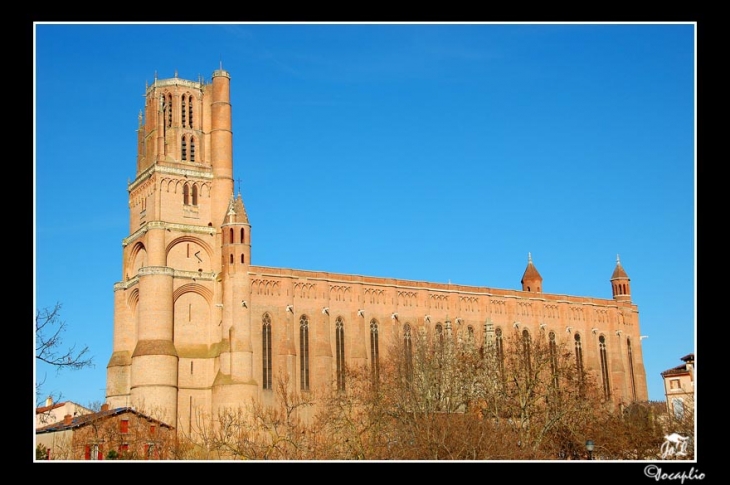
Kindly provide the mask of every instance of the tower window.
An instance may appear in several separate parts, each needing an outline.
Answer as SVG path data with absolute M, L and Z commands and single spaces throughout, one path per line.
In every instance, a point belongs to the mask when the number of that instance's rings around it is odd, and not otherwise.
M 194 99 L 191 95 L 189 98 L 188 111 L 189 116 L 188 117 L 188 124 L 189 128 L 193 129 L 193 103 Z
M 195 156 L 195 137 L 190 136 L 190 159 L 191 163 L 196 161 Z
M 234 258 L 233 254 L 230 254 L 229 257 L 229 263 L 232 264 L 233 264 L 234 260 Z
M 193 185 L 192 190 L 192 205 L 197 206 L 198 204 L 198 190 L 197 185 Z
M 302 391 L 308 391 L 310 384 L 309 361 L 309 349 L 308 326 L 308 318 L 305 314 L 300 317 L 300 383 Z
M 240 242 L 243 243 L 244 243 L 245 239 L 244 237 L 245 235 L 245 230 L 246 229 L 242 228 L 240 230 Z
M 345 352 L 344 329 L 344 323 L 341 317 L 337 317 L 336 322 L 336 361 L 337 383 L 337 389 L 341 391 L 345 391 Z
M 186 183 L 183 187 L 183 199 L 184 205 L 189 205 L 189 187 Z
M 272 389 L 272 353 L 271 330 L 271 319 L 269 315 L 264 313 L 262 325 L 262 353 L 263 363 L 262 361 L 263 374 L 262 378 L 263 388 L 268 390 Z
M 172 127 L 172 95 L 168 93 L 167 98 L 166 108 L 167 120 L 167 127 L 170 128 Z
M 183 135 L 181 142 L 181 159 L 184 161 L 188 160 L 187 159 L 187 138 Z
M 187 109 L 186 111 L 187 106 L 186 105 L 187 97 L 188 96 L 184 95 L 181 98 L 181 114 L 182 126 L 185 127 L 186 125 L 186 119 Z
M 245 261 L 244 254 L 241 254 L 240 260 L 241 258 L 241 263 L 245 263 Z

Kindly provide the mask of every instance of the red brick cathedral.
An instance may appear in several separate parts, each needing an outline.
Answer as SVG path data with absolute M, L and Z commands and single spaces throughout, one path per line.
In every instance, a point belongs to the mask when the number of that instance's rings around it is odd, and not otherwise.
M 542 278 L 529 256 L 519 290 L 468 286 L 252 265 L 251 252 L 252 229 L 240 194 L 234 195 L 230 90 L 230 73 L 221 69 L 213 71 L 211 83 L 173 78 L 156 80 L 146 89 L 144 113 L 139 118 L 136 178 L 129 185 L 130 233 L 123 241 L 122 279 L 114 285 L 114 349 L 107 368 L 107 401 L 112 407 L 134 405 L 187 432 L 197 413 L 215 413 L 220 407 L 241 405 L 255 399 L 265 403 L 275 402 L 275 381 L 286 374 L 292 391 L 309 390 L 325 386 L 345 386 L 345 366 L 377 366 L 389 339 L 420 328 L 484 341 L 512 331 L 515 326 L 532 334 L 547 332 L 556 340 L 565 340 L 602 385 L 606 397 L 624 403 L 648 400 L 639 329 L 638 307 L 631 301 L 630 279 L 618 260 L 610 280 L 613 299 L 550 294 L 542 292 Z

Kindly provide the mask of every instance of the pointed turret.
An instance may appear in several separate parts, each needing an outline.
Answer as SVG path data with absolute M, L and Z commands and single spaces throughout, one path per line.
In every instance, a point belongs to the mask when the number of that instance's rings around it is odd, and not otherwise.
M 250 264 L 250 225 L 240 193 L 236 197 L 231 193 L 226 214 L 225 221 L 222 227 L 223 231 L 223 253 L 227 255 L 228 263 L 227 272 L 231 272 L 235 270 L 235 265 L 246 265 Z
M 542 278 L 532 261 L 531 253 L 528 253 L 528 263 L 521 281 L 522 287 L 522 291 L 541 293 L 542 291 Z
M 240 192 L 239 193 L 233 202 L 232 208 L 235 214 L 235 222 L 240 223 L 249 224 L 248 217 L 242 199 Z
M 622 300 L 629 301 L 631 300 L 630 279 L 620 263 L 619 255 L 617 253 L 616 266 L 611 277 L 612 291 L 614 300 Z

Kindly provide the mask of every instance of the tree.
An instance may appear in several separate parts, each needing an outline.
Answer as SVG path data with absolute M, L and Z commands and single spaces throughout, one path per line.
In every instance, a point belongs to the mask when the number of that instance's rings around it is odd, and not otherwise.
M 89 348 L 85 344 L 79 351 L 74 344 L 66 348 L 63 339 L 63 335 L 67 328 L 67 323 L 61 319 L 61 304 L 57 302 L 54 306 L 37 310 L 35 320 L 35 356 L 37 360 L 55 368 L 59 372 L 65 369 L 78 370 L 88 367 L 93 367 L 93 357 L 89 356 Z M 41 381 L 36 383 L 36 392 L 39 397 L 41 387 L 45 381 L 45 377 Z
M 318 412 L 313 427 L 318 433 L 318 457 L 330 459 L 465 460 L 487 460 L 584 458 L 584 444 L 591 425 L 604 413 L 610 413 L 610 406 L 603 402 L 590 375 L 579 375 L 573 354 L 544 332 L 531 336 L 518 332 L 500 339 L 499 345 L 476 342 L 471 333 L 452 332 L 448 323 L 445 331 L 418 329 L 413 334 L 408 331 L 388 344 L 379 365 L 381 371 L 375 381 L 367 368 L 348 369 L 346 391 L 338 390 L 333 384 L 331 394 L 322 394 L 317 404 Z
M 175 459 L 320 460 L 535 460 L 588 459 L 585 444 L 588 439 L 595 441 L 594 459 L 638 460 L 657 459 L 665 435 L 675 432 L 687 436 L 691 434 L 692 417 L 682 420 L 656 416 L 656 407 L 643 402 L 620 406 L 605 398 L 592 373 L 577 366 L 575 354 L 550 331 L 537 330 L 533 335 L 521 329 L 477 342 L 471 332 L 453 332 L 448 322 L 444 331 L 422 327 L 411 333 L 409 328 L 380 348 L 385 349 L 378 364 L 380 372 L 374 377 L 370 365 L 346 369 L 346 388 L 335 383 L 303 393 L 291 390 L 286 376 L 279 377 L 275 398 L 266 403 L 253 401 L 236 408 L 223 408 L 214 416 L 196 416 L 195 429 L 184 437 L 179 430 L 174 455 Z

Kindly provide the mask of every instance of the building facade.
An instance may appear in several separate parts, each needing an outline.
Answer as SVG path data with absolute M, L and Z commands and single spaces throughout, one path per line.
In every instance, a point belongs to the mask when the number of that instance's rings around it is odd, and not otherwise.
M 119 459 L 163 459 L 170 456 L 175 437 L 173 428 L 167 424 L 145 415 L 132 408 L 125 407 L 112 409 L 105 403 L 100 411 L 77 415 L 66 414 L 62 420 L 36 429 L 36 443 L 44 452 L 45 457 L 36 459 L 55 460 L 96 460 Z
M 36 428 L 38 428 L 62 421 L 66 415 L 76 416 L 93 413 L 93 411 L 76 403 L 69 401 L 54 403 L 51 397 L 48 397 L 44 406 L 36 408 Z
M 123 242 L 122 279 L 114 285 L 114 349 L 107 368 L 107 402 L 116 407 L 135 405 L 184 431 L 190 431 L 196 412 L 208 413 L 254 400 L 273 404 L 275 381 L 285 375 L 292 391 L 306 391 L 325 386 L 345 387 L 345 366 L 377 366 L 386 342 L 409 328 L 450 329 L 455 338 L 463 332 L 483 342 L 517 326 L 531 334 L 548 331 L 553 339 L 565 339 L 576 352 L 577 363 L 600 378 L 606 397 L 616 402 L 646 401 L 648 395 L 640 341 L 638 308 L 631 300 L 630 280 L 618 259 L 610 280 L 613 298 L 609 299 L 543 293 L 541 276 L 529 256 L 520 289 L 499 289 L 252 265 L 252 229 L 240 194 L 234 195 L 230 74 L 221 68 L 213 72 L 211 82 L 159 78 L 146 88 L 144 112 L 139 117 L 136 177 L 129 185 L 130 230 Z
M 694 364 L 695 357 L 693 352 L 681 358 L 683 364 L 667 370 L 661 373 L 664 383 L 667 411 L 676 418 L 680 419 L 684 417 L 686 413 L 694 411 Z

